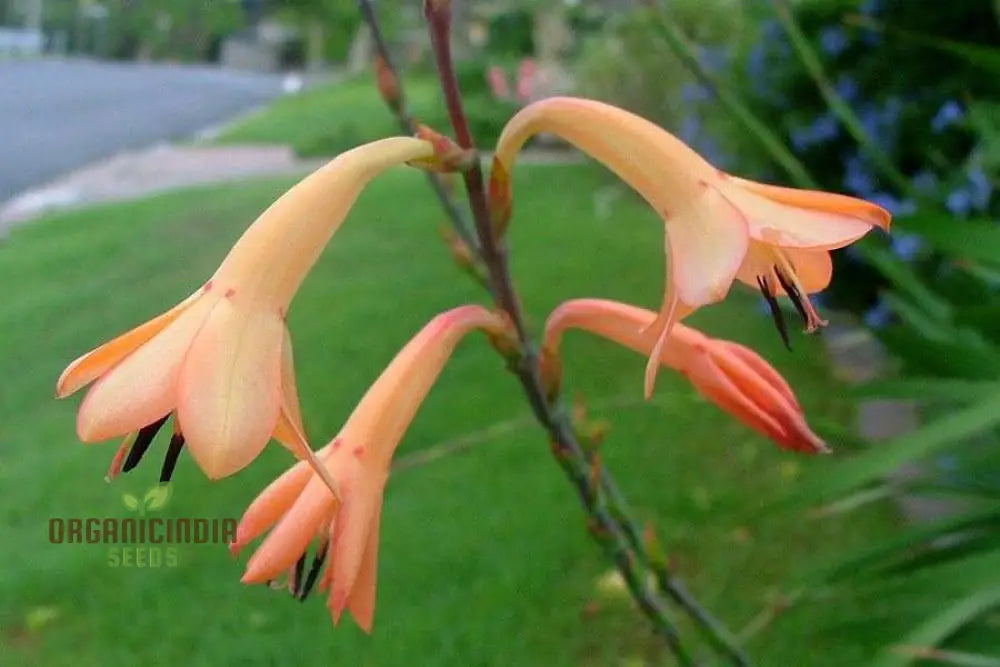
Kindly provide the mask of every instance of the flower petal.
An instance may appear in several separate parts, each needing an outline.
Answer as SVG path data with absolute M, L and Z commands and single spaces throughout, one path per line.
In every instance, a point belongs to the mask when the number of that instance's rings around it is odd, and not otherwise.
M 181 373 L 178 385 L 177 418 L 193 457 L 208 477 L 214 479 L 234 473 L 249 464 L 262 450 L 270 438 L 278 419 L 281 406 L 281 362 L 283 325 L 277 314 L 238 306 L 230 299 L 222 299 L 213 311 L 192 344 Z
M 184 310 L 174 321 L 116 365 L 93 385 L 81 404 L 77 420 L 77 432 L 83 442 L 94 442 L 129 433 L 149 424 L 172 411 L 176 405 L 176 390 L 182 364 L 192 342 L 215 304 L 215 300 L 205 298 L 197 301 Z
M 826 451 L 824 442 L 810 430 L 796 401 L 787 401 L 781 388 L 770 383 L 768 377 L 757 372 L 755 367 L 746 363 L 744 355 L 732 354 L 734 344 L 716 339 L 711 339 L 711 362 L 721 370 L 731 385 L 726 391 L 739 404 L 746 423 L 774 440 L 785 448 L 808 453 L 816 453 Z M 773 432 L 773 423 L 778 425 L 779 436 Z
M 300 432 L 305 432 L 301 414 L 301 410 L 296 378 L 291 333 L 285 324 L 282 341 L 281 372 L 282 409 L 289 419 Z
M 101 376 L 125 357 L 159 333 L 170 324 L 202 294 L 200 290 L 169 310 L 81 356 L 69 364 L 57 381 L 57 397 L 64 398 Z
M 733 380 L 731 376 L 723 371 L 712 357 L 705 355 L 691 361 L 684 373 L 699 392 L 714 402 L 721 408 L 751 428 L 780 444 L 787 440 L 787 433 L 779 421 L 747 396 Z
M 741 211 L 716 187 L 705 184 L 699 196 L 666 220 L 666 242 L 669 266 L 669 279 L 673 284 L 678 300 L 693 308 L 724 299 L 749 247 L 747 220 Z
M 276 577 L 289 568 L 305 553 L 311 541 L 332 518 L 337 502 L 319 477 L 313 475 L 292 506 L 250 558 L 241 581 L 245 583 L 261 583 Z
M 739 359 L 773 387 L 787 402 L 801 412 L 801 407 L 797 398 L 785 379 L 776 369 L 752 350 L 740 344 L 720 339 L 715 339 L 716 346 Z
M 348 608 L 360 628 L 370 634 L 372 629 L 376 597 L 376 587 L 378 563 L 378 548 L 379 540 L 381 507 L 379 507 L 372 522 L 357 578 L 348 598 Z
M 730 176 L 719 184 L 726 197 L 744 213 L 749 224 L 749 235 L 756 240 L 784 247 L 832 250 L 845 246 L 867 234 L 875 226 L 888 226 L 889 214 L 876 205 L 846 196 L 812 191 L 799 191 L 794 195 L 787 194 L 791 189 L 766 186 Z M 770 197 L 777 192 L 778 198 Z
M 229 547 L 234 556 L 246 545 L 274 525 L 293 505 L 312 477 L 312 470 L 306 461 L 302 461 L 293 466 L 270 484 L 258 495 L 244 513 L 237 527 L 235 539 Z
M 337 619 L 346 606 L 358 579 L 372 530 L 378 530 L 374 522 L 379 516 L 386 473 L 379 474 L 379 471 L 369 471 L 374 474 L 361 473 L 348 482 L 338 475 L 344 490 L 344 497 L 335 519 L 332 546 L 330 604 L 331 612 Z
M 827 287 L 832 279 L 833 269 L 832 260 L 829 251 L 791 248 L 777 249 L 759 241 L 751 241 L 748 253 L 736 276 L 738 280 L 758 290 L 757 276 L 766 276 L 770 278 L 768 283 L 776 295 L 784 295 L 785 291 L 777 277 L 771 277 L 776 263 L 774 252 L 781 252 L 793 268 L 807 294 L 811 294 L 821 291 Z
M 891 215 L 886 209 L 865 200 L 849 196 L 822 191 L 775 186 L 733 176 L 727 175 L 729 179 L 745 189 L 772 200 L 796 208 L 833 212 L 862 220 L 873 226 L 889 231 L 891 223 Z
M 359 146 L 341 154 L 303 179 L 270 205 L 244 233 L 221 264 L 213 279 L 225 288 L 242 286 L 253 291 L 256 299 L 276 307 L 287 308 L 298 288 L 332 236 L 344 221 L 359 194 L 373 178 L 390 167 L 423 157 L 432 157 L 435 151 L 430 143 L 411 137 L 390 137 Z

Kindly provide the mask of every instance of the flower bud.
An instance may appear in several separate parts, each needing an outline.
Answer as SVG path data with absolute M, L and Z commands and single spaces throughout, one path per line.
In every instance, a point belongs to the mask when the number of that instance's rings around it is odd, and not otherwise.
M 381 54 L 376 54 L 374 61 L 374 65 L 377 87 L 380 94 L 387 105 L 395 111 L 399 110 L 402 104 L 402 93 L 397 75 L 386 60 Z

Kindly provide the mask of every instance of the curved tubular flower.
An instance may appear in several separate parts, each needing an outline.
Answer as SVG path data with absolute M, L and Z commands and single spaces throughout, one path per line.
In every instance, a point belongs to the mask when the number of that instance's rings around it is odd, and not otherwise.
M 711 338 L 678 322 L 671 330 L 668 343 L 658 352 L 657 363 L 670 367 L 686 376 L 698 391 L 742 422 L 786 449 L 808 453 L 828 452 L 824 442 L 810 430 L 799 402 L 783 377 L 763 359 L 750 349 L 729 341 Z M 594 299 L 580 299 L 564 302 L 551 313 L 546 323 L 544 356 L 556 359 L 562 335 L 567 328 L 579 328 L 612 340 L 642 354 L 649 354 L 656 344 L 655 332 L 648 327 L 658 316 L 652 311 L 613 301 Z
M 724 298 L 735 278 L 759 287 L 769 299 L 786 292 L 806 319 L 807 331 L 823 324 L 805 296 L 826 286 L 831 275 L 828 251 L 852 243 L 876 226 L 889 229 L 889 212 L 873 204 L 842 195 L 772 186 L 733 177 L 719 170 L 670 133 L 637 115 L 598 101 L 556 96 L 526 106 L 507 123 L 498 141 L 494 165 L 497 178 L 506 180 L 521 145 L 536 133 L 554 133 L 602 163 L 638 192 L 664 220 L 668 275 L 660 314 L 650 326 L 658 334 L 646 369 L 645 392 L 648 398 L 653 388 L 659 353 L 674 322 L 697 308 Z
M 270 485 L 251 504 L 240 521 L 232 548 L 235 553 L 273 526 L 273 529 L 249 560 L 242 582 L 259 584 L 291 571 L 292 592 L 302 598 L 309 592 L 329 551 L 331 561 L 319 581 L 320 590 L 329 590 L 328 606 L 335 624 L 346 607 L 365 631 L 370 633 L 374 610 L 378 538 L 383 489 L 388 477 L 391 460 L 401 438 L 459 341 L 473 329 L 481 329 L 492 335 L 500 335 L 507 327 L 505 320 L 479 306 L 467 305 L 437 315 L 402 349 L 365 394 L 337 436 L 316 455 L 338 484 L 339 499 L 332 496 L 305 462 L 299 462 Z M 302 580 L 304 557 L 314 537 L 320 542 L 308 579 Z
M 87 443 L 135 432 L 173 413 L 177 429 L 189 446 L 193 457 L 209 478 L 220 478 L 249 465 L 273 435 L 299 457 L 312 457 L 303 433 L 296 390 L 291 340 L 284 318 L 294 294 L 363 189 L 374 176 L 394 165 L 433 157 L 433 147 L 425 141 L 402 137 L 380 140 L 343 153 L 298 183 L 266 209 L 239 239 L 208 283 L 174 308 L 78 358 L 67 367 L 57 382 L 57 396 L 64 397 L 94 381 L 81 405 L 77 421 L 78 437 Z

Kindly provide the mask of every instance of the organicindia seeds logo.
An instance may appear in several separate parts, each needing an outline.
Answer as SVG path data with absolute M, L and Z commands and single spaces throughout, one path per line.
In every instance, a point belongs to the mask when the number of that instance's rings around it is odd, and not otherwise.
M 176 567 L 181 561 L 180 545 L 228 544 L 235 539 L 237 522 L 235 518 L 172 517 L 159 515 L 169 503 L 172 493 L 171 483 L 161 483 L 138 495 L 123 492 L 121 499 L 124 508 L 136 516 L 116 517 L 93 517 L 49 518 L 48 537 L 50 543 L 62 545 L 96 544 L 107 545 L 107 564 L 112 567 L 149 568 Z

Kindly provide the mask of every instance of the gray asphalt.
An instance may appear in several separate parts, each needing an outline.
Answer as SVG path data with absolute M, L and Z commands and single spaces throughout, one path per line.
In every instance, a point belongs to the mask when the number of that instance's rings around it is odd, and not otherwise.
M 41 60 L 35 61 L 0 61 L 0 203 L 21 191 L 43 183 L 67 171 L 124 150 L 144 147 L 163 140 L 179 140 L 280 95 L 279 76 L 186 66 Z

